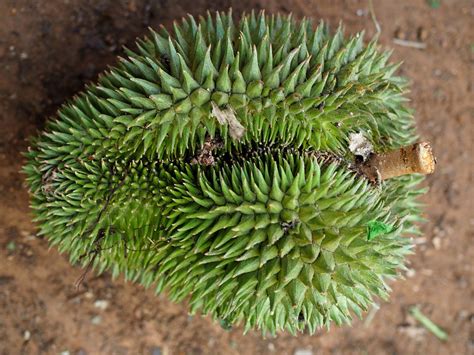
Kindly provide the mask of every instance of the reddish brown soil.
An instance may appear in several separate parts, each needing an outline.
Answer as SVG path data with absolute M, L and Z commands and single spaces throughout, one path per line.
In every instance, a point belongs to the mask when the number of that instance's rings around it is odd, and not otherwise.
M 296 16 L 327 20 L 333 26 L 343 19 L 349 33 L 366 29 L 370 37 L 375 32 L 366 1 L 348 0 L 242 0 L 236 1 L 182 0 L 1 0 L 0 8 L 0 354 L 51 354 L 67 351 L 71 354 L 143 354 L 160 353 L 182 354 L 216 353 L 229 354 L 292 353 L 298 349 L 312 350 L 313 354 L 474 354 L 472 263 L 474 253 L 472 242 L 474 221 L 472 180 L 473 126 L 474 3 L 469 0 L 441 0 L 441 7 L 433 10 L 425 0 L 409 1 L 375 1 L 375 12 L 382 28 L 381 42 L 384 47 L 394 47 L 394 60 L 404 60 L 401 72 L 412 80 L 411 104 L 416 110 L 421 136 L 433 143 L 439 163 L 435 174 L 426 180 L 431 192 L 424 198 L 428 223 L 423 226 L 424 235 L 418 238 L 419 246 L 410 260 L 411 270 L 406 279 L 394 283 L 390 303 L 383 303 L 371 322 L 356 321 L 353 327 L 337 328 L 311 336 L 282 335 L 275 339 L 262 339 L 258 333 L 243 334 L 240 328 L 227 332 L 206 317 L 189 317 L 184 304 L 174 304 L 139 286 L 112 279 L 108 274 L 98 277 L 89 275 L 82 289 L 76 290 L 73 284 L 82 271 L 68 263 L 67 258 L 48 246 L 44 239 L 36 236 L 28 206 L 28 197 L 20 170 L 22 163 L 21 152 L 28 148 L 26 138 L 37 133 L 62 102 L 69 98 L 108 65 L 113 63 L 123 44 L 131 45 L 135 37 L 145 34 L 147 26 L 168 25 L 187 13 L 201 14 L 208 10 L 226 9 L 231 5 L 237 14 L 253 8 L 266 8 L 268 12 L 293 12 Z M 408 307 L 415 304 L 450 334 L 449 341 L 442 342 L 422 328 L 408 316 Z M 427 43 L 423 50 L 396 45 L 392 38 L 397 37 Z M 109 306 L 104 310 L 95 306 L 97 300 L 106 300 Z

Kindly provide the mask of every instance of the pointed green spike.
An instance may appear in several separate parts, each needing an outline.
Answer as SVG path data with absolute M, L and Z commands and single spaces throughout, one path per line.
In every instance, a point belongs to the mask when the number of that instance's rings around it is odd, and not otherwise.
M 244 77 L 244 79 L 248 82 L 255 80 L 259 80 L 261 79 L 261 75 L 259 66 L 258 61 L 258 54 L 257 50 L 255 46 L 253 46 L 252 54 L 251 55 L 247 63 L 244 67 L 242 73 Z
M 206 51 L 203 57 L 203 59 L 198 66 L 196 72 L 196 77 L 198 81 L 202 84 L 204 83 L 206 79 L 210 76 L 213 78 L 217 75 L 217 71 L 212 63 L 211 56 L 211 46 L 209 46 Z

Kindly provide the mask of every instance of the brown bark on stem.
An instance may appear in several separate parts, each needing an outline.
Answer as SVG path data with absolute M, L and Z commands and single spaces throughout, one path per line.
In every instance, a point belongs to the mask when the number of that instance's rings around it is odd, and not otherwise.
M 395 150 L 378 154 L 372 154 L 361 166 L 362 171 L 371 181 L 380 181 L 403 175 L 416 173 L 423 174 L 430 174 L 434 172 L 435 164 L 435 159 L 429 142 L 421 142 Z

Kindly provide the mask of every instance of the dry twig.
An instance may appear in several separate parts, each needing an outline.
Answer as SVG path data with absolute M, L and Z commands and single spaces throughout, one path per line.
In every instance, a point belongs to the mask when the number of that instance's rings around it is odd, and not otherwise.
M 426 43 L 422 42 L 413 41 L 405 40 L 397 38 L 394 38 L 393 40 L 393 44 L 394 43 L 401 46 L 413 48 L 418 49 L 426 49 L 427 46 Z

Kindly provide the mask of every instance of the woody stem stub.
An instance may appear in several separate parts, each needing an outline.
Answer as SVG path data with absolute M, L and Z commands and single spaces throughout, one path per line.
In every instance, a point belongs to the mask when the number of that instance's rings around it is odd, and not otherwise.
M 361 166 L 362 171 L 371 181 L 380 181 L 389 179 L 395 177 L 404 175 L 417 173 L 426 175 L 434 172 L 435 164 L 435 159 L 429 142 L 420 142 L 391 151 L 377 154 L 375 153 L 371 154 Z

